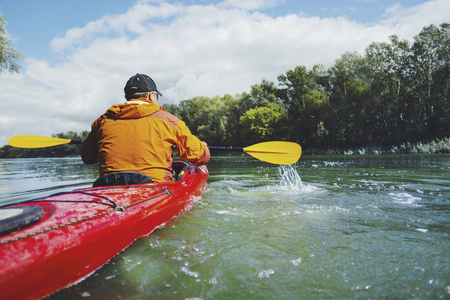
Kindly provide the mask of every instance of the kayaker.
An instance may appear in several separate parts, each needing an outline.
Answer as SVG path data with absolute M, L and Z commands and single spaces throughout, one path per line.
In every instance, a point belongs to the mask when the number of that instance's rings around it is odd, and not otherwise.
M 181 158 L 191 162 L 196 165 L 203 165 L 209 161 L 210 153 L 206 145 L 190 132 L 185 123 L 175 116 L 165 111 L 161 106 L 156 103 L 161 94 L 158 90 L 156 84 L 149 76 L 138 73 L 130 78 L 124 87 L 126 103 L 113 105 L 105 113 L 92 123 L 91 131 L 81 147 L 81 154 L 83 162 L 87 164 L 100 163 L 100 176 L 123 171 L 135 171 L 149 176 L 154 182 L 175 181 L 172 169 L 172 147 L 175 146 Z

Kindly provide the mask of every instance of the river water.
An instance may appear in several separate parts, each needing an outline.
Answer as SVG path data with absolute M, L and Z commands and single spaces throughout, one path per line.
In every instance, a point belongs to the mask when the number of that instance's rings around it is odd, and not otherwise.
M 406 299 L 450 299 L 450 155 L 430 155 L 322 156 L 303 156 L 296 165 L 284 167 L 264 163 L 247 156 L 214 156 L 209 164 L 210 176 L 205 194 L 191 210 L 145 238 L 140 239 L 92 275 L 78 284 L 52 295 L 49 299 L 342 299 L 372 299 L 383 298 Z M 84 166 L 78 158 L 58 159 L 0 159 L 0 203 L 19 201 L 90 185 L 97 175 L 96 166 Z

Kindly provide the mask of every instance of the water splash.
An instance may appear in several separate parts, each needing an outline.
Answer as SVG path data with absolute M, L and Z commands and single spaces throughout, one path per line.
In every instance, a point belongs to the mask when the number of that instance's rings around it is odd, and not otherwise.
M 300 190 L 303 188 L 303 184 L 300 176 L 294 167 L 294 165 L 280 165 L 278 169 L 279 173 L 281 177 L 280 186 L 281 187 L 288 189 Z
M 262 279 L 263 278 L 269 278 L 271 274 L 272 275 L 275 274 L 275 271 L 271 269 L 267 269 L 269 270 L 264 270 L 259 272 L 258 274 L 258 278 Z

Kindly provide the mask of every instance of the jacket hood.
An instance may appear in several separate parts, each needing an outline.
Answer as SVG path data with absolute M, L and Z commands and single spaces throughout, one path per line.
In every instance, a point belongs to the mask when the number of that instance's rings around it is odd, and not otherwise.
M 123 104 L 116 104 L 110 107 L 106 112 L 106 114 L 115 118 L 122 119 L 135 119 L 145 117 L 150 115 L 160 110 L 164 110 L 162 107 L 155 103 L 149 101 L 145 98 L 140 98 L 135 100 L 129 101 Z

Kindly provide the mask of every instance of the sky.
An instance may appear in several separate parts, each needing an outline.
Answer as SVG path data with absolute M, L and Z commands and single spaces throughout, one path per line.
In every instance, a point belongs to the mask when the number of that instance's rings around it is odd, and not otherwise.
M 317 0 L 313 1 L 293 0 L 182 0 L 176 1 L 144 0 L 0 0 L 0 11 L 7 22 L 6 32 L 23 56 L 20 73 L 0 73 L 0 146 L 5 145 L 11 136 L 22 134 L 49 136 L 61 132 L 90 130 L 90 124 L 111 105 L 124 102 L 123 88 L 128 78 L 137 73 L 144 73 L 153 78 L 162 94 L 158 104 L 175 103 L 198 96 L 236 95 L 250 90 L 252 85 L 261 83 L 263 79 L 277 83 L 277 77 L 298 66 L 311 67 L 317 63 L 329 68 L 344 52 L 353 51 L 363 54 L 366 47 L 374 42 L 385 42 L 393 34 L 410 41 L 426 26 L 450 22 L 450 0 Z

